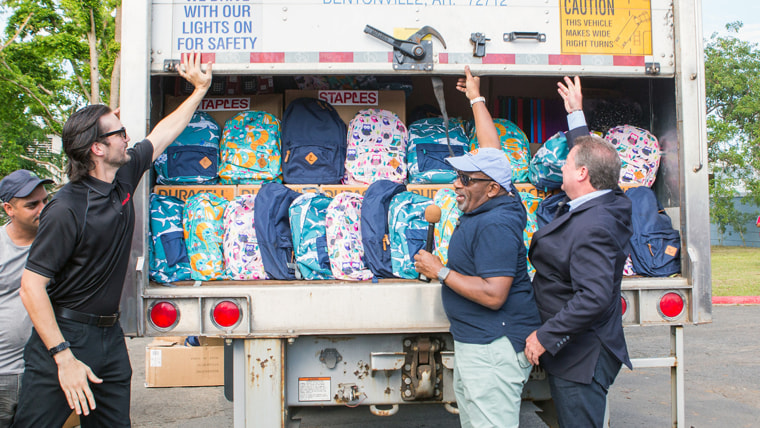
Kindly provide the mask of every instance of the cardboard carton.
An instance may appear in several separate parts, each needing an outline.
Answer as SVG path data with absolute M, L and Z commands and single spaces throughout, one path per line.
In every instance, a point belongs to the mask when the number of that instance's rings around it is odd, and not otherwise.
M 184 346 L 184 337 L 160 337 L 146 347 L 146 387 L 210 386 L 219 386 L 224 384 L 224 347 L 217 345 L 218 341 L 208 340 L 202 341 L 208 346 Z
M 69 417 L 65 422 L 62 428 L 75 428 L 80 426 L 80 419 L 78 415 L 77 415 L 75 411 L 72 411 L 71 415 Z
M 432 199 L 435 195 L 438 190 L 444 188 L 448 188 L 453 189 L 453 184 L 410 184 L 407 186 L 407 190 L 412 192 Z
M 360 110 L 371 108 L 388 110 L 398 115 L 402 122 L 406 123 L 406 100 L 404 92 L 392 90 L 387 91 L 341 90 L 286 90 L 284 103 L 286 110 L 288 104 L 292 101 L 298 98 L 307 97 L 320 99 L 329 103 L 334 107 L 344 122 L 348 124 Z
M 430 198 L 432 199 L 437 191 L 442 188 L 454 188 L 453 184 L 408 184 L 407 190 Z M 519 192 L 524 192 L 529 193 L 540 198 L 545 198 L 555 193 L 554 191 L 546 192 L 537 188 L 533 185 L 529 183 L 515 183 L 515 186 Z
M 205 192 L 210 192 L 229 200 L 234 199 L 237 194 L 237 186 L 233 185 L 155 185 L 152 192 L 161 195 L 167 195 L 176 197 L 184 201 L 198 193 Z
M 217 123 L 222 129 L 226 121 L 241 111 L 255 110 L 268 112 L 281 119 L 283 111 L 283 98 L 281 94 L 266 94 L 264 95 L 241 95 L 207 96 L 202 100 L 199 110 L 207 112 Z M 186 97 L 170 96 L 166 96 L 164 110 L 168 112 L 174 111 Z
M 286 184 L 285 186 L 299 193 L 315 193 L 319 192 L 319 185 L 308 185 L 290 184 Z M 261 185 L 237 185 L 237 195 L 253 194 L 257 194 L 261 187 Z
M 321 185 L 320 188 L 323 194 L 332 198 L 336 196 L 340 193 L 346 192 L 350 192 L 357 193 L 363 196 L 369 186 L 367 185 Z

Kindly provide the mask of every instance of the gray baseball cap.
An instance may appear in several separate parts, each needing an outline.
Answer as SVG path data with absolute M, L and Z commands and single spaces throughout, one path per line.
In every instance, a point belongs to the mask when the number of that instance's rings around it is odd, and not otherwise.
M 5 202 L 9 202 L 13 197 L 20 198 L 27 197 L 41 184 L 53 184 L 55 181 L 48 179 L 41 179 L 34 173 L 24 169 L 13 171 L 0 181 L 0 201 Z
M 481 171 L 502 186 L 506 190 L 510 189 L 512 173 L 511 165 L 507 156 L 502 150 L 494 148 L 479 148 L 458 157 L 452 157 L 444 159 L 458 170 L 466 172 L 472 172 Z

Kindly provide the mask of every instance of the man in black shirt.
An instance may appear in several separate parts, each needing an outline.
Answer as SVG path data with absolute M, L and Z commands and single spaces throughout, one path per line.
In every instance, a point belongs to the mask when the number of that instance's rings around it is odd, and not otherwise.
M 69 159 L 67 170 L 70 182 L 61 189 L 41 214 L 39 231 L 31 250 L 21 282 L 21 298 L 35 326 L 25 350 L 25 376 L 14 427 L 61 426 L 72 409 L 82 416 L 82 427 L 130 427 L 129 409 L 131 370 L 123 334 L 118 323 L 118 307 L 128 262 L 134 225 L 133 194 L 141 178 L 151 164 L 186 127 L 211 84 L 211 63 L 207 64 L 205 73 L 201 69 L 200 54 L 185 55 L 179 74 L 194 86 L 194 91 L 175 111 L 158 123 L 146 139 L 127 149 L 129 139 L 116 111 L 102 105 L 87 106 L 74 113 L 64 125 L 62 136 L 64 149 Z

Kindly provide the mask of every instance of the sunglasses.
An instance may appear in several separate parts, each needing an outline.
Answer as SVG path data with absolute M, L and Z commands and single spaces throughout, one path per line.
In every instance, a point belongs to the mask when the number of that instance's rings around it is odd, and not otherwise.
M 102 135 L 98 136 L 98 140 L 100 140 L 104 139 L 113 135 L 120 135 L 121 139 L 126 139 L 127 134 L 126 129 L 127 128 L 123 127 L 122 128 L 102 134 Z
M 466 187 L 471 183 L 469 182 L 478 181 L 489 182 L 493 181 L 492 179 L 480 178 L 474 178 L 470 176 L 466 175 L 462 172 L 461 171 L 457 171 L 457 177 L 462 184 L 462 185 Z

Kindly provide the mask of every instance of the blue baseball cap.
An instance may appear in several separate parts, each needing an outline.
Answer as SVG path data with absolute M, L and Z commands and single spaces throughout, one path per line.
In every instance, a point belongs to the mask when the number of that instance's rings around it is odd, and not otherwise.
M 482 172 L 502 186 L 505 190 L 509 190 L 511 185 L 512 170 L 510 162 L 505 153 L 498 148 L 482 148 L 476 149 L 461 156 L 446 158 L 447 162 L 452 165 L 455 169 L 466 172 L 474 172 L 478 171 Z
M 52 184 L 54 180 L 46 179 L 40 179 L 37 175 L 30 171 L 24 169 L 20 169 L 9 174 L 0 181 L 0 201 L 5 202 L 9 202 L 13 197 L 20 198 L 27 197 L 41 184 Z

